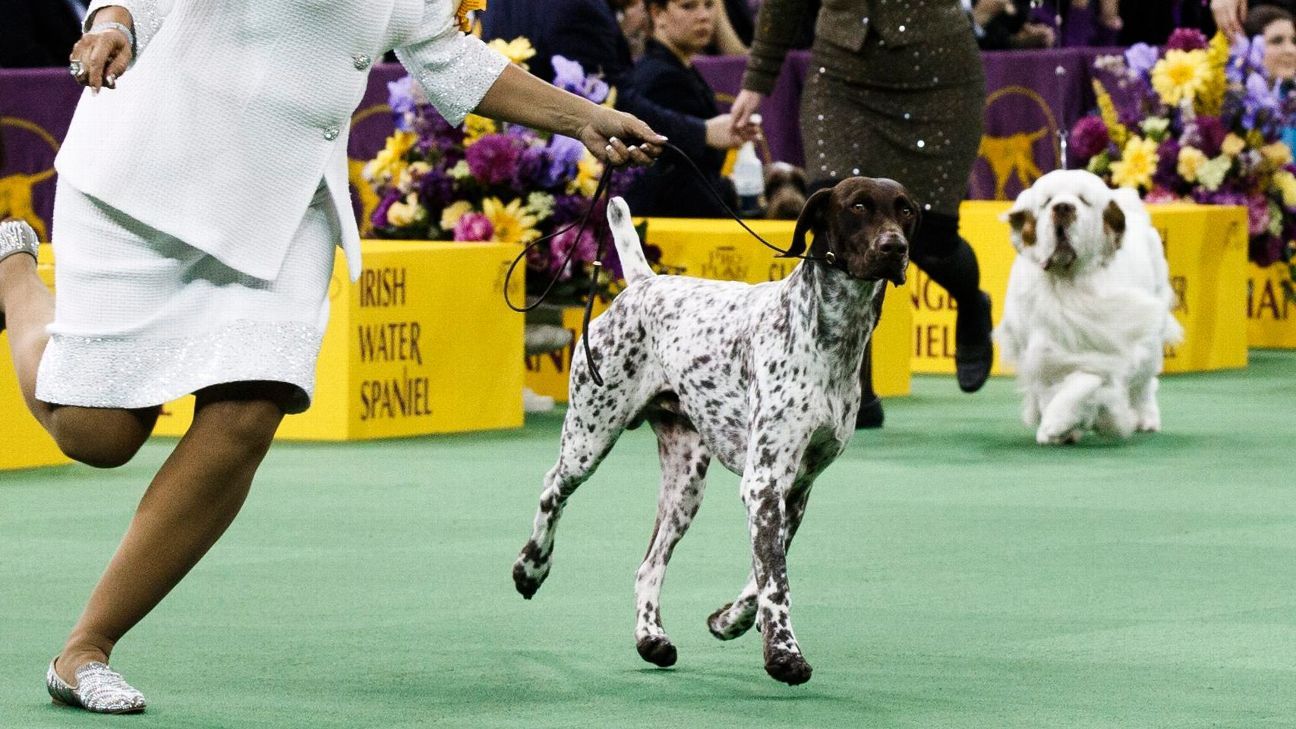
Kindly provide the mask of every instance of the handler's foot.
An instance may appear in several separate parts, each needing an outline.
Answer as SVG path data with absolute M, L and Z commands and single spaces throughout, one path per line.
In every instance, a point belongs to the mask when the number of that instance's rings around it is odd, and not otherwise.
M 47 669 L 46 683 L 47 689 L 54 703 L 87 710 L 94 713 L 116 714 L 137 713 L 143 711 L 147 703 L 143 695 L 125 681 L 121 675 L 111 669 L 107 664 L 97 661 L 86 662 L 75 670 L 75 685 L 68 684 L 55 669 L 57 658 Z
M 993 328 L 990 297 L 984 292 L 979 292 L 974 302 L 961 302 L 956 325 L 956 348 L 955 353 L 956 375 L 960 390 L 969 393 L 976 392 L 986 383 L 992 367 L 994 352 L 991 336 Z

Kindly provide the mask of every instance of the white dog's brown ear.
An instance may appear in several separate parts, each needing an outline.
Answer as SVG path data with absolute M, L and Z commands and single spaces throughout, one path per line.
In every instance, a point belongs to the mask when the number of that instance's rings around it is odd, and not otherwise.
M 1019 194 L 1010 210 L 1001 216 L 1000 220 L 1009 224 L 1016 238 L 1020 239 L 1022 244 L 1026 246 L 1033 246 L 1036 242 L 1036 217 L 1034 213 L 1034 196 L 1029 188 Z
M 1103 221 L 1104 231 L 1111 253 L 1120 247 L 1126 227 L 1125 215 L 1115 200 L 1111 200 L 1103 211 Z

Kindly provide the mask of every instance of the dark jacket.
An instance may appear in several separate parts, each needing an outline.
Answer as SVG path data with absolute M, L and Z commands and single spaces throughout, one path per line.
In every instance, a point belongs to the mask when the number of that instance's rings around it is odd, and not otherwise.
M 0 68 L 41 67 L 67 66 L 71 49 L 81 35 L 79 18 L 65 0 L 0 0 Z
M 710 189 L 718 191 L 731 207 L 736 207 L 731 184 L 719 174 L 726 155 L 724 151 L 704 146 L 700 153 L 689 155 L 704 173 L 704 179 L 674 152 L 669 151 L 640 176 L 625 196 L 634 215 L 668 217 L 721 217 L 727 215 Z M 714 92 L 696 69 L 686 65 L 673 53 L 658 41 L 648 39 L 643 54 L 631 73 L 631 85 L 646 99 L 702 122 L 719 114 Z
M 488 10 L 483 14 L 483 38 L 511 40 L 519 36 L 527 37 L 538 52 L 528 63 L 532 73 L 548 81 L 553 81 L 552 56 L 557 55 L 580 62 L 586 74 L 601 74 L 606 82 L 617 88 L 617 108 L 635 115 L 689 153 L 700 155 L 705 151 L 705 130 L 701 121 L 646 98 L 636 89 L 631 78 L 633 67 L 629 47 L 608 0 L 491 0 Z

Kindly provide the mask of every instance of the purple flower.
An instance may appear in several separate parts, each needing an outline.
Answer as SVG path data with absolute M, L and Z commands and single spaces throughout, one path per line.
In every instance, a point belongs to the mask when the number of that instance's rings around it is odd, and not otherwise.
M 1255 193 L 1247 197 L 1246 203 L 1248 214 L 1248 226 L 1249 234 L 1254 237 L 1263 234 L 1268 229 L 1270 221 L 1269 201 L 1267 197 L 1261 193 Z
M 415 82 L 412 76 L 408 75 L 387 84 L 389 95 L 389 105 L 392 109 L 395 120 L 396 128 L 403 131 L 408 131 L 411 126 L 410 121 L 417 106 L 415 98 Z
M 540 187 L 548 189 L 575 176 L 578 163 L 585 154 L 585 146 L 576 139 L 560 135 L 553 135 L 545 152 L 547 166 L 539 180 Z
M 489 241 L 494 232 L 493 226 L 489 219 L 483 213 L 475 212 L 464 213 L 455 225 L 453 233 L 455 241 Z
M 596 76 L 587 76 L 583 68 L 579 62 L 568 59 L 560 55 L 554 55 L 551 60 L 555 73 L 553 81 L 554 85 L 587 99 L 595 103 L 601 103 L 608 97 L 610 90 L 608 84 Z
M 1158 50 L 1153 46 L 1143 43 L 1136 43 L 1124 52 L 1126 63 L 1131 72 L 1139 76 L 1146 76 L 1159 59 Z
M 1071 131 L 1070 142 L 1072 152 L 1077 158 L 1086 160 L 1098 154 L 1106 148 L 1110 141 L 1110 135 L 1107 126 L 1099 116 L 1086 116 L 1078 120 Z
M 516 172 L 521 149 L 515 138 L 497 133 L 483 136 L 465 150 L 465 157 L 472 175 L 478 180 L 491 185 L 503 184 L 512 180 Z
M 449 177 L 443 169 L 433 168 L 421 178 L 419 185 L 419 198 L 429 210 L 440 210 L 449 205 L 454 200 L 454 184 L 453 179 Z
M 1186 51 L 1208 48 L 1208 40 L 1200 30 L 1193 28 L 1176 28 L 1171 34 L 1165 45 L 1167 50 L 1176 49 Z
M 1282 238 L 1266 233 L 1265 234 L 1251 237 L 1249 254 L 1250 260 L 1262 267 L 1270 265 L 1283 259 L 1283 251 L 1284 247 Z
M 1179 142 L 1172 137 L 1163 141 L 1158 147 L 1158 164 L 1153 176 L 1154 183 L 1158 186 L 1172 190 L 1178 187 L 1181 180 L 1177 170 L 1180 147 Z
M 1210 116 L 1198 116 L 1195 125 L 1186 130 L 1182 143 L 1186 146 L 1196 146 L 1208 157 L 1216 157 L 1220 152 L 1222 143 L 1228 132 L 1218 117 Z
M 389 222 L 387 218 L 387 213 L 392 204 L 401 199 L 403 197 L 399 191 L 393 188 L 388 190 L 375 209 L 371 217 L 371 224 L 376 228 L 380 229 L 389 227 Z
M 521 150 L 512 182 L 512 187 L 520 193 L 525 193 L 534 189 L 542 178 L 547 166 L 544 148 L 537 145 L 527 145 Z

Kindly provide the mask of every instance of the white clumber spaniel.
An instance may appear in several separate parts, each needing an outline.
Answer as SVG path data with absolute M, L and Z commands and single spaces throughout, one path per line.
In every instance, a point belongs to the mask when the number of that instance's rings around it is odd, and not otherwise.
M 1086 429 L 1126 439 L 1133 431 L 1156 431 L 1161 428 L 1156 388 L 1163 361 L 1163 345 L 1180 342 L 1184 332 L 1171 313 L 1175 302 L 1162 243 L 1135 191 L 1127 189 L 1112 190 L 1090 172 L 1065 170 L 1048 173 L 1019 195 L 1005 219 L 1010 223 L 1012 243 L 1018 252 L 1010 276 L 1002 320 L 995 333 L 1005 361 L 1016 365 L 1019 388 L 1024 394 L 1023 421 L 1037 430 L 1036 441 L 1042 444 L 1076 443 Z

